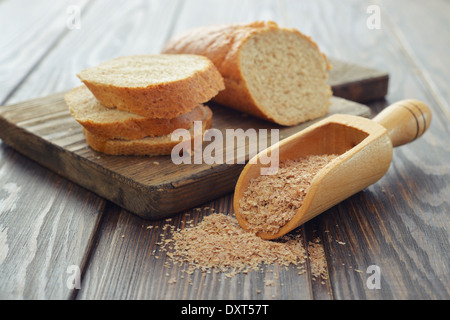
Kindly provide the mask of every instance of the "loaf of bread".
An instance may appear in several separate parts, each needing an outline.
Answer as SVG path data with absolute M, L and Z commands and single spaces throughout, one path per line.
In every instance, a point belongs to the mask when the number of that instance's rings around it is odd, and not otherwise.
M 94 95 L 104 106 L 130 112 L 139 115 L 149 118 L 164 119 L 171 119 L 191 111 L 199 105 L 208 101 L 224 88 L 223 78 L 211 61 L 203 56 L 182 54 L 175 55 L 169 54 L 157 54 L 153 55 L 138 55 L 122 57 L 105 62 L 97 66 L 83 70 L 78 76 Z
M 65 100 L 73 117 L 85 128 L 94 135 L 101 136 L 106 139 L 122 139 L 129 140 L 168 135 L 176 129 L 187 129 L 191 127 L 194 121 L 200 121 L 203 119 L 206 106 L 200 105 L 187 113 L 171 119 L 162 119 L 148 118 L 135 114 L 126 111 L 122 111 L 115 108 L 108 108 L 100 103 L 86 86 L 83 85 L 72 90 L 65 95 Z
M 193 54 L 206 56 L 212 61 L 224 78 L 226 89 L 220 92 L 214 99 L 218 103 L 285 126 L 290 126 L 326 115 L 329 111 L 332 92 L 330 87 L 327 83 L 328 71 L 330 67 L 326 57 L 319 49 L 316 43 L 295 29 L 280 28 L 275 22 L 257 22 L 249 24 L 236 24 L 202 27 L 188 31 L 170 40 L 163 48 L 163 53 Z
M 109 139 L 93 134 L 84 128 L 83 130 L 86 137 L 86 141 L 89 146 L 96 151 L 111 155 L 138 156 L 151 156 L 170 155 L 173 148 L 181 141 L 172 141 L 170 134 L 164 136 L 152 137 L 141 139 L 128 140 L 120 139 Z M 211 127 L 212 115 L 212 111 L 207 107 L 203 108 L 202 127 L 202 136 L 196 138 L 202 138 L 204 132 Z M 193 141 L 195 138 L 195 133 L 194 126 L 191 126 L 190 130 L 191 144 L 191 149 L 193 146 Z

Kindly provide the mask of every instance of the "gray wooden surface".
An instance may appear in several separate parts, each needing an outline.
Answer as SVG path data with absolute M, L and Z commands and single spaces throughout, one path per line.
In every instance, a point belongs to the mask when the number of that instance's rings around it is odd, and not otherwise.
M 84 68 L 114 57 L 135 53 L 158 52 L 169 37 L 188 28 L 209 24 L 272 19 L 284 26 L 295 27 L 312 37 L 328 56 L 390 72 L 391 83 L 386 101 L 375 101 L 369 104 L 375 114 L 388 104 L 406 98 L 415 98 L 428 102 L 435 116 L 429 132 L 418 141 L 395 150 L 393 163 L 387 175 L 377 183 L 340 204 L 300 228 L 307 242 L 317 236 L 324 242 L 330 277 L 324 284 L 313 280 L 309 272 L 298 276 L 297 270 L 274 268 L 263 273 L 251 273 L 227 279 L 221 274 L 194 273 L 191 284 L 186 280 L 170 285 L 167 279 L 178 274 L 179 268 L 164 268 L 164 253 L 155 258 L 156 244 L 163 234 L 164 221 L 148 222 L 136 217 L 53 173 L 19 154 L 3 143 L 0 144 L 0 298 L 5 299 L 355 299 L 446 299 L 450 297 L 449 265 L 450 159 L 449 126 L 450 114 L 448 86 L 450 79 L 449 59 L 450 39 L 442 30 L 450 30 L 450 2 L 443 0 L 425 2 L 418 0 L 376 1 L 237 0 L 105 1 L 50 1 L 2 0 L 0 4 L 0 18 L 3 26 L 0 35 L 0 105 L 16 103 L 70 89 L 80 83 L 74 74 Z M 228 213 L 232 211 L 231 195 L 206 203 L 201 211 L 191 210 L 176 217 L 171 223 L 177 226 L 190 219 L 197 221 L 213 210 Z M 381 269 L 381 289 L 371 289 L 365 284 L 369 275 L 366 271 L 373 264 Z M 377 4 L 381 13 L 380 30 L 367 27 L 368 6 Z M 75 5 L 81 10 L 80 29 L 68 29 L 68 7 Z M 82 272 L 79 290 L 66 284 L 77 268 Z M 264 286 L 265 279 L 274 279 L 274 286 Z

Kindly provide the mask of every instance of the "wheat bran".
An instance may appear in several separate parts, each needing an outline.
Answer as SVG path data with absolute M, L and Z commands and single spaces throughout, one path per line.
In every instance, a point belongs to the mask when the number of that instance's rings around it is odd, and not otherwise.
M 312 180 L 320 170 L 337 157 L 337 155 L 313 155 L 302 159 L 281 161 L 278 173 L 274 175 L 263 176 L 253 179 L 240 202 L 239 214 L 245 219 L 248 225 L 248 230 L 255 233 L 261 232 L 275 234 L 290 220 L 300 208 L 309 189 Z
M 169 234 L 163 233 L 159 242 L 160 250 L 166 252 L 167 260 L 165 266 L 169 268 L 169 261 L 173 264 L 186 268 L 182 271 L 190 275 L 199 270 L 204 274 L 214 272 L 223 274 L 229 279 L 240 273 L 247 273 L 251 271 L 263 271 L 262 265 L 272 265 L 277 264 L 284 267 L 295 266 L 299 269 L 298 276 L 306 272 L 306 259 L 309 259 L 311 274 L 315 280 L 320 277 L 323 281 L 328 278 L 327 269 L 327 264 L 323 247 L 318 238 L 309 243 L 307 252 L 304 247 L 302 238 L 299 234 L 291 233 L 275 241 L 264 240 L 254 234 L 242 229 L 235 218 L 221 213 L 215 213 L 205 217 L 197 226 L 191 225 L 182 230 L 166 224 L 162 229 L 167 230 Z M 270 278 L 264 282 L 267 287 L 275 284 Z M 177 278 L 170 278 L 169 284 L 176 283 Z M 278 274 L 274 273 L 272 279 L 279 279 Z M 192 285 L 192 278 L 188 282 Z M 184 279 L 183 274 L 179 278 Z
M 219 213 L 215 213 L 205 217 L 197 226 L 193 226 L 180 230 L 172 230 L 171 239 L 163 239 L 159 244 L 163 251 L 167 251 L 167 255 L 172 262 L 180 265 L 187 264 L 187 273 L 191 274 L 196 270 L 222 272 L 229 278 L 239 273 L 246 273 L 252 270 L 258 270 L 263 263 L 268 265 L 277 263 L 282 266 L 305 264 L 306 254 L 300 235 L 289 234 L 276 241 L 270 241 L 264 240 L 254 234 L 248 232 L 241 228 L 234 217 Z
M 314 279 L 320 278 L 324 280 L 328 279 L 328 275 L 327 266 L 324 248 L 319 239 L 318 238 L 308 243 L 308 256 L 310 260 L 311 273 Z

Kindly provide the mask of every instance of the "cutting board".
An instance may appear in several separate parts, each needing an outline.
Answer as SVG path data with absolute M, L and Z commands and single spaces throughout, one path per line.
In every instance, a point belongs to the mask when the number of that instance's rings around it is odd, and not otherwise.
M 0 137 L 6 144 L 51 170 L 145 219 L 163 219 L 232 192 L 244 164 L 225 164 L 174 164 L 170 156 L 158 157 L 136 157 L 110 156 L 93 151 L 86 145 L 81 127 L 72 117 L 64 101 L 64 92 L 8 106 L 0 107 Z M 281 127 L 273 124 L 213 103 L 209 104 L 214 114 L 212 127 L 224 133 L 228 129 L 261 129 L 279 129 L 280 139 L 285 138 L 299 131 L 320 119 L 292 127 Z M 371 83 L 384 82 L 386 89 L 388 78 L 373 77 L 375 70 L 352 65 L 353 78 L 339 81 L 339 75 L 335 73 L 330 75 L 330 79 L 340 89 L 347 87 L 360 89 L 352 89 L 346 91 L 360 96 L 359 100 L 364 99 L 361 95 Z M 364 116 L 370 116 L 370 110 L 367 106 L 333 96 L 330 114 L 340 113 Z M 227 149 L 234 154 L 243 151 L 247 162 L 249 154 L 248 145 L 239 151 L 237 146 L 233 149 Z M 346 66 L 338 61 L 334 61 L 334 67 Z M 387 92 L 378 91 L 379 99 Z M 373 98 L 374 92 L 369 90 Z

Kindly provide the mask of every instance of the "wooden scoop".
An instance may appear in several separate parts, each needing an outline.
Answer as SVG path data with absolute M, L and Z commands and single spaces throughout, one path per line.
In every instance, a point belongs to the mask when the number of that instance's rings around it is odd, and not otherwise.
M 278 143 L 268 149 L 269 153 L 279 151 L 280 162 L 289 159 L 299 159 L 311 155 L 337 154 L 339 156 L 317 173 L 312 181 L 308 192 L 301 207 L 292 219 L 275 234 L 265 233 L 257 234 L 264 239 L 277 239 L 342 201 L 376 182 L 384 176 L 391 164 L 394 148 L 411 142 L 423 135 L 430 125 L 432 116 L 429 107 L 420 101 L 412 100 L 405 100 L 392 105 L 387 108 L 372 120 L 362 117 L 347 115 L 333 115 Z M 239 213 L 239 203 L 251 180 L 259 176 L 263 167 L 260 160 L 261 153 L 246 165 L 238 180 L 235 190 L 234 201 L 234 208 L 237 219 L 242 228 L 248 229 L 247 222 Z

